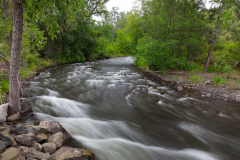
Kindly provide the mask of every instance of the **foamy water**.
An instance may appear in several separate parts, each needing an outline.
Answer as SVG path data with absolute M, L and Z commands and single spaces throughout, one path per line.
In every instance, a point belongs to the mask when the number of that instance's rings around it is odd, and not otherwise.
M 195 97 L 187 97 L 183 94 L 178 92 L 173 88 L 157 82 L 143 74 L 133 65 L 134 61 L 131 57 L 126 57 L 92 62 L 87 62 L 56 67 L 43 72 L 32 81 L 29 87 L 24 89 L 29 98 L 22 98 L 22 104 L 26 107 L 33 107 L 35 113 L 35 118 L 42 120 L 59 121 L 63 126 L 69 132 L 85 147 L 96 154 L 100 160 L 240 160 L 239 125 L 238 127 L 239 120 L 223 114 L 211 116 L 202 112 L 205 109 L 214 106 L 218 107 L 224 104 L 199 99 Z

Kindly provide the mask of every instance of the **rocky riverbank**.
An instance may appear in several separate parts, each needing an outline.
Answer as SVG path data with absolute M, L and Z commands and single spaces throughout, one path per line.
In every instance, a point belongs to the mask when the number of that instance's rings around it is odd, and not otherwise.
M 63 145 L 72 141 L 73 141 L 73 137 L 65 130 L 59 122 L 40 121 L 38 124 L 33 124 L 32 122 L 26 123 L 21 123 L 20 118 L 23 117 L 27 117 L 33 114 L 31 109 L 26 110 L 18 113 L 7 118 L 6 109 L 9 104 L 5 104 L 0 106 L 0 153 L 0 160 L 71 160 L 75 159 L 82 160 L 94 160 L 96 156 L 89 151 L 82 149 L 77 148 L 73 148 Z
M 186 94 L 200 96 L 198 97 L 204 98 L 219 99 L 227 102 L 239 102 L 240 104 L 240 84 L 238 84 L 238 82 L 233 83 L 234 80 L 228 80 L 228 83 L 220 85 L 214 84 L 213 77 L 216 76 L 210 73 L 196 73 L 196 77 L 200 77 L 198 82 L 192 83 L 191 82 L 190 78 L 191 72 L 185 71 L 178 71 L 180 72 L 172 71 L 165 72 L 165 73 L 157 71 L 152 71 L 144 69 L 141 69 L 144 73 L 153 77 L 153 79 L 158 80 L 164 83 L 168 83 L 172 85 L 177 91 L 182 92 Z

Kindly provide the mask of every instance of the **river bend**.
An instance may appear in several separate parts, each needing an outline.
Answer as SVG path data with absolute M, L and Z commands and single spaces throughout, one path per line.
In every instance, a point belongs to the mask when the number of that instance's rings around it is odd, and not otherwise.
M 35 116 L 41 120 L 51 120 L 60 122 L 83 146 L 96 154 L 102 160 L 240 160 L 240 130 L 239 119 L 223 114 L 217 115 L 204 113 L 202 108 L 218 107 L 222 105 L 231 105 L 227 103 L 220 103 L 213 101 L 187 97 L 183 94 L 178 92 L 169 86 L 153 81 L 145 75 L 133 65 L 135 61 L 130 57 L 125 57 L 92 62 L 88 62 L 58 66 L 45 71 L 31 81 L 29 86 L 24 89 L 29 98 L 22 98 L 21 100 L 24 107 L 32 107 L 36 113 Z

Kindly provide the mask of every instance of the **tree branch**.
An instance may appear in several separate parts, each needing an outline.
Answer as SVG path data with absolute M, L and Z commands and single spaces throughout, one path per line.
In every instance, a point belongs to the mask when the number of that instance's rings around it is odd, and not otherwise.
M 224 35 L 228 32 L 229 32 L 231 26 L 233 25 L 240 15 L 240 13 L 232 22 L 229 26 L 226 32 L 225 32 L 220 35 Z

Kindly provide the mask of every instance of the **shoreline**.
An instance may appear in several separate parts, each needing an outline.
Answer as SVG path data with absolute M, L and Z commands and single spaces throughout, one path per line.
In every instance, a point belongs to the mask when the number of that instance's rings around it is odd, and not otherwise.
M 214 99 L 216 99 L 220 101 L 231 102 L 235 102 L 240 103 L 240 90 L 234 90 L 228 89 L 226 85 L 215 85 L 212 80 L 207 80 L 206 79 L 204 83 L 190 83 L 189 79 L 187 79 L 181 80 L 183 79 L 182 72 L 186 72 L 189 73 L 191 72 L 183 71 L 171 71 L 163 75 L 163 73 L 159 71 L 151 71 L 147 69 L 140 68 L 138 67 L 142 72 L 146 74 L 151 76 L 154 79 L 161 82 L 173 85 L 173 88 L 177 90 L 179 92 L 181 92 L 185 94 L 190 94 L 191 96 L 195 96 L 203 98 Z

